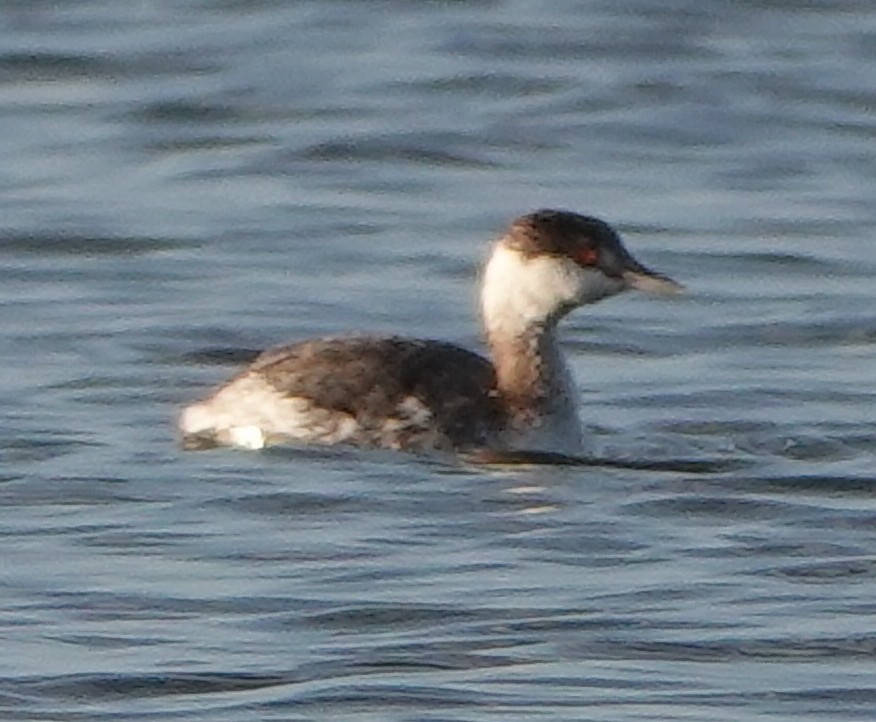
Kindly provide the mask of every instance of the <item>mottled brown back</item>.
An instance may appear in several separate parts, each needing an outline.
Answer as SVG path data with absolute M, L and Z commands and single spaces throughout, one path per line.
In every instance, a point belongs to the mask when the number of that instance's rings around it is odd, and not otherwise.
M 503 412 L 496 395 L 494 369 L 488 360 L 463 348 L 440 341 L 397 338 L 351 337 L 312 340 L 270 350 L 261 355 L 244 373 L 257 372 L 284 395 L 310 399 L 319 407 L 338 411 L 355 417 L 363 429 L 376 428 L 397 415 L 400 404 L 413 396 L 432 411 L 432 423 L 455 449 L 486 444 L 504 424 Z

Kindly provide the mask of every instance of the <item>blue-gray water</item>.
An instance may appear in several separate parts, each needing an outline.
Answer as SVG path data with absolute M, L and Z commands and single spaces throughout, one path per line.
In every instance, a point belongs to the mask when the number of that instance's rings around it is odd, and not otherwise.
M 876 115 L 876 10 L 870 0 L 737 3 L 704 0 L 408 2 L 397 0 L 55 2 L 24 0 L 0 5 L 0 650 L 0 719 L 20 721 L 513 720 L 871 720 L 876 703 L 876 281 Z M 311 335 L 366 329 L 480 343 L 471 287 L 486 243 L 513 215 L 542 206 L 568 207 L 615 222 L 638 257 L 688 285 L 686 297 L 663 301 L 630 294 L 578 312 L 565 324 L 570 360 L 579 379 L 589 454 L 669 470 L 551 467 L 489 470 L 386 453 L 331 449 L 185 453 L 177 445 L 172 423 L 179 407 L 234 371 L 217 349 L 255 349 Z M 705 473 L 672 464 L 680 459 L 709 462 Z

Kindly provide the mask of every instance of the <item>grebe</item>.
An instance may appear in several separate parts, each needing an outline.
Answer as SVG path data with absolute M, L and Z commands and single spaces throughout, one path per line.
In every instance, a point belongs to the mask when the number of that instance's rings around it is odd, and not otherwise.
M 480 306 L 492 361 L 468 350 L 442 341 L 387 337 L 327 338 L 305 341 L 267 351 L 208 398 L 185 409 L 179 423 L 186 448 L 230 445 L 253 449 L 284 441 L 378 447 L 417 451 L 503 449 L 574 453 L 582 443 L 577 398 L 556 337 L 557 322 L 574 308 L 634 288 L 644 291 L 674 293 L 682 287 L 667 277 L 647 269 L 631 256 L 612 227 L 599 219 L 561 210 L 542 210 L 517 218 L 494 246 L 483 273 Z

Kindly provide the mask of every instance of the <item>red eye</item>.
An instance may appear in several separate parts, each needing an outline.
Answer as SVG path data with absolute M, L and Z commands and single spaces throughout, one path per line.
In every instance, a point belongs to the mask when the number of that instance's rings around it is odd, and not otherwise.
M 583 266 L 595 266 L 598 261 L 598 253 L 596 249 L 592 248 L 580 250 L 577 255 L 577 263 Z

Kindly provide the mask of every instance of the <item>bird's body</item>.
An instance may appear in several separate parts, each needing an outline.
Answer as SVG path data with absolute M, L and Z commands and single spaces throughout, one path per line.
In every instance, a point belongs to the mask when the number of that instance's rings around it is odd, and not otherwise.
M 286 439 L 330 444 L 343 442 L 361 446 L 418 449 L 454 449 L 470 444 L 476 446 L 493 445 L 502 414 L 493 392 L 496 378 L 491 364 L 481 356 L 451 344 L 427 340 L 362 336 L 318 339 L 270 350 L 212 396 L 205 405 L 195 405 L 186 411 L 188 425 L 196 424 L 196 414 L 207 414 L 208 437 L 218 431 L 221 436 L 215 442 L 257 448 L 276 440 Z
M 572 308 L 634 287 L 662 291 L 678 290 L 677 284 L 644 268 L 628 254 L 614 230 L 599 220 L 563 211 L 540 211 L 517 219 L 494 247 L 482 281 L 481 306 L 491 360 L 449 343 L 431 340 L 364 336 L 316 339 L 269 350 L 205 400 L 187 407 L 179 421 L 186 446 L 227 445 L 258 449 L 274 442 L 292 441 L 425 451 L 436 450 L 520 449 L 574 453 L 580 445 L 581 432 L 574 386 L 563 359 L 556 333 L 557 322 Z

